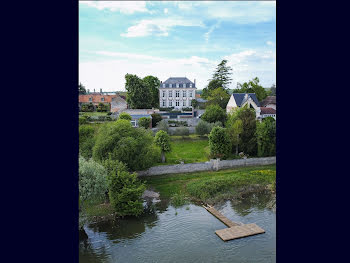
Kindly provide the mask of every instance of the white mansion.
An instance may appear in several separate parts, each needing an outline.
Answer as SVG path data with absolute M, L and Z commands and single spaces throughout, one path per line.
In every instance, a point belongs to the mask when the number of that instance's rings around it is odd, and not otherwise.
M 169 77 L 165 82 L 161 82 L 159 90 L 160 94 L 159 93 L 160 103 L 160 107 L 166 108 L 167 107 L 181 108 L 186 107 L 191 107 L 191 100 L 195 98 L 195 92 L 196 88 L 195 83 L 195 79 L 193 83 L 185 77 Z

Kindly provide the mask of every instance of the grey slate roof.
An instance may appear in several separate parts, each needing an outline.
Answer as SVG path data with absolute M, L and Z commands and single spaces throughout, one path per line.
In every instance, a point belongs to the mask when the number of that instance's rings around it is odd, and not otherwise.
M 245 94 L 248 94 L 248 97 L 251 97 L 254 102 L 255 102 L 258 107 L 260 107 L 260 104 L 257 98 L 256 97 L 255 93 L 234 93 L 232 94 L 236 102 L 238 107 L 242 107 L 240 106 L 246 101 L 244 100 Z
M 191 83 L 192 85 L 192 87 L 195 88 L 195 83 L 194 83 L 187 78 L 185 77 L 170 77 L 165 81 L 161 83 L 160 87 L 163 88 L 163 84 L 165 84 L 167 89 L 169 86 L 169 84 L 175 84 L 179 83 L 181 88 L 182 86 L 183 88 L 182 84 L 185 84 L 187 88 L 189 88 Z M 174 89 L 177 86 L 173 85 L 172 85 Z

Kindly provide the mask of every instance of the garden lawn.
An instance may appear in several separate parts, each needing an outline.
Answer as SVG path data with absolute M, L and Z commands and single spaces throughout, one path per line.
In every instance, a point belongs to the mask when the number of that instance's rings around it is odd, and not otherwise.
M 239 196 L 243 193 L 250 191 L 262 190 L 268 187 L 273 191 L 275 187 L 276 177 L 276 165 L 267 165 L 265 166 L 245 167 L 233 169 L 217 171 L 189 173 L 185 174 L 178 174 L 157 176 L 153 176 L 142 179 L 145 181 L 148 188 L 154 188 L 155 190 L 160 192 L 161 198 L 171 198 L 174 196 L 182 195 L 194 200 L 212 204 L 225 199 L 231 199 Z
M 171 152 L 166 153 L 166 163 L 163 165 L 174 164 L 178 164 L 182 161 L 186 163 L 205 162 L 209 160 L 209 153 L 208 138 L 201 138 L 197 136 L 186 136 L 183 138 L 180 136 L 171 136 Z M 161 163 L 157 164 L 160 165 Z

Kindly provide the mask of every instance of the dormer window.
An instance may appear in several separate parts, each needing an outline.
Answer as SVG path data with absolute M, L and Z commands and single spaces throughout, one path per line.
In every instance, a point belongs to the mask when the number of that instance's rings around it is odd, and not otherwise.
M 163 88 L 167 87 L 166 86 L 166 84 L 163 84 Z
M 179 88 L 179 83 L 176 83 L 176 88 Z
M 104 101 L 104 97 L 103 98 L 102 96 L 101 101 Z
M 186 88 L 186 83 L 185 84 L 184 82 L 183 87 Z
M 169 84 L 169 87 L 172 88 L 172 84 Z
M 92 102 L 92 97 L 91 98 L 90 96 L 89 101 Z
M 192 88 L 192 84 L 190 84 L 190 88 Z

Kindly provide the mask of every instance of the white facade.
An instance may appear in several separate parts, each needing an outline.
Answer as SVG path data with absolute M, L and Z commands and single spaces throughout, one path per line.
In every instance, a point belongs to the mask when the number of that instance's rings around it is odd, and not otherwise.
M 163 108 L 173 107 L 179 109 L 186 107 L 192 107 L 191 102 L 195 98 L 195 94 L 196 88 L 194 83 L 190 81 L 186 78 L 170 78 L 160 85 L 159 91 L 160 107 Z M 173 83 L 166 83 L 171 82 Z

